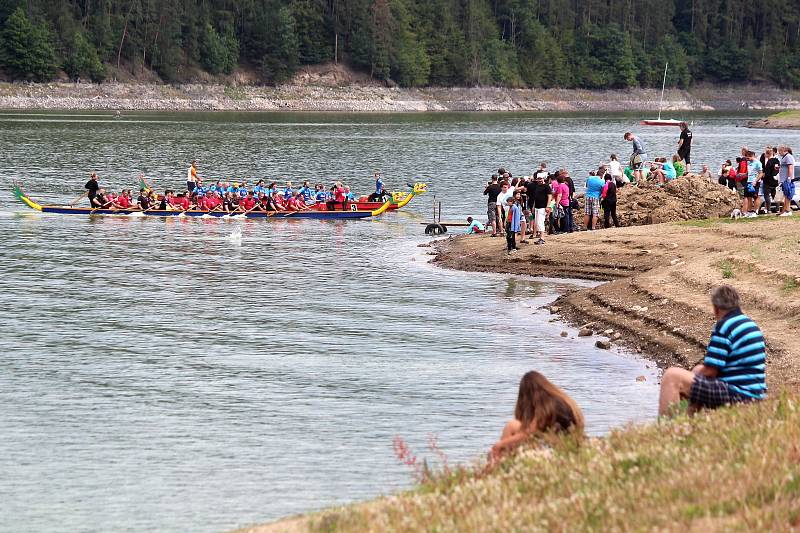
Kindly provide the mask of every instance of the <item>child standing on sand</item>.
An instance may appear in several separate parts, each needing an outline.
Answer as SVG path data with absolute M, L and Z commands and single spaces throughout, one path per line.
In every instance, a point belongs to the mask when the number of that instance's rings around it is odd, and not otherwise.
M 516 233 L 520 231 L 521 227 L 520 221 L 522 216 L 522 212 L 520 206 L 516 203 L 515 198 L 512 196 L 507 199 L 507 205 L 508 209 L 506 230 L 507 252 L 509 255 L 519 249 L 516 245 Z

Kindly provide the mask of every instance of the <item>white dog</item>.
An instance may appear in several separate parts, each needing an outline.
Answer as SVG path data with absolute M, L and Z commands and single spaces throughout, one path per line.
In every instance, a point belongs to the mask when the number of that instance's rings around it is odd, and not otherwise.
M 731 213 L 730 218 L 733 219 L 738 219 L 743 217 L 743 215 L 740 209 L 734 209 Z

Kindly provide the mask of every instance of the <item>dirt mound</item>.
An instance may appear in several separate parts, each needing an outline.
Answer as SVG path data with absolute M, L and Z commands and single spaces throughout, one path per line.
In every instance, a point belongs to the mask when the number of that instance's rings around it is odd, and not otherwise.
M 644 182 L 637 187 L 626 186 L 618 190 L 617 212 L 622 226 L 634 226 L 692 219 L 728 217 L 733 209 L 740 207 L 741 202 L 736 192 L 707 179 L 694 174 L 690 174 L 671 181 L 661 188 L 655 183 Z

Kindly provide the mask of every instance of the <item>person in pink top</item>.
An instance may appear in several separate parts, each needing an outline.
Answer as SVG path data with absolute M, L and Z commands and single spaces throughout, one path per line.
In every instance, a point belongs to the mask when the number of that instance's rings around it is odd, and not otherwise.
M 553 204 L 550 219 L 551 225 L 550 230 L 551 234 L 556 234 L 564 232 L 566 230 L 566 226 L 564 225 L 563 210 L 559 208 L 563 194 L 557 178 L 557 174 L 553 174 L 550 180 L 550 185 L 553 197 L 552 200 Z
M 564 213 L 562 220 L 561 228 L 562 232 L 573 232 L 573 220 L 570 195 L 570 189 L 566 179 L 566 171 L 559 171 L 557 179 L 559 190 L 559 203 Z

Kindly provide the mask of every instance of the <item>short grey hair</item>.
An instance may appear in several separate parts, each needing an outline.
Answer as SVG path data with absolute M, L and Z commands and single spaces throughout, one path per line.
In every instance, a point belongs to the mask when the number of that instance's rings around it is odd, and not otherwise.
M 740 297 L 736 289 L 729 285 L 722 285 L 713 289 L 711 296 L 711 303 L 718 309 L 728 311 L 739 308 L 740 306 Z

